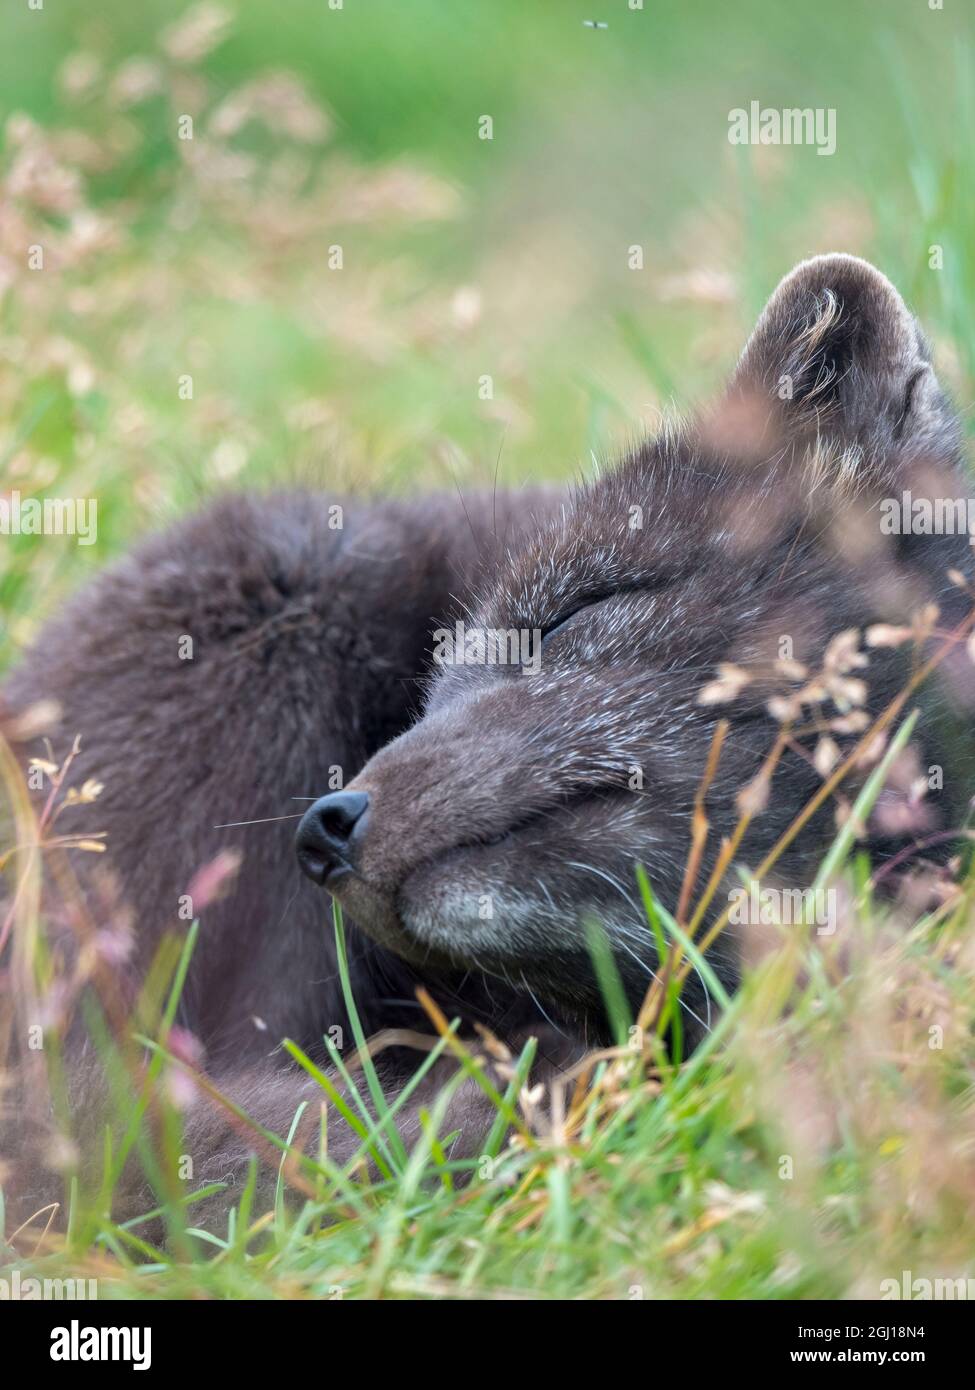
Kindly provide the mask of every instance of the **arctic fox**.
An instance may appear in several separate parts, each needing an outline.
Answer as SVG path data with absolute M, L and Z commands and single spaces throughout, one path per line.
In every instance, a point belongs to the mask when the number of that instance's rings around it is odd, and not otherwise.
M 541 1030 L 543 1065 L 557 1068 L 607 1034 L 603 999 L 592 962 L 590 923 L 600 923 L 632 1009 L 638 1009 L 659 962 L 635 875 L 641 864 L 662 905 L 675 911 L 685 885 L 695 799 L 707 771 L 708 834 L 694 889 L 700 892 L 747 804 L 752 808 L 734 862 L 758 864 L 905 680 L 914 648 L 883 639 L 906 624 L 941 634 L 965 623 L 974 564 L 967 534 L 892 533 L 880 525 L 885 498 L 966 497 L 960 429 L 938 385 L 917 326 L 890 281 L 863 260 L 834 254 L 801 263 L 775 290 L 720 401 L 691 422 L 637 446 L 612 472 L 576 490 L 371 502 L 312 495 L 231 496 L 143 545 L 99 577 L 50 624 L 3 688 L 11 730 L 38 704 L 58 714 L 44 731 L 59 759 L 80 734 L 71 782 L 102 784 L 95 804 L 68 805 L 56 823 L 60 837 L 104 832 L 105 855 L 52 848 L 44 856 L 77 876 L 83 908 L 47 914 L 52 953 L 70 965 L 90 953 L 112 975 L 122 1016 L 132 1009 L 166 934 L 185 935 L 189 915 L 202 919 L 177 1022 L 214 1083 L 265 1127 L 285 1135 L 302 1099 L 315 1098 L 295 1143 L 312 1144 L 321 1092 L 277 1047 L 287 1036 L 323 1063 L 322 1034 L 350 1037 L 331 928 L 329 894 L 344 909 L 353 989 L 366 1033 L 428 1027 L 415 993 L 422 983 L 447 1015 L 484 1024 L 509 1044 Z M 247 1136 L 199 1090 L 186 1106 L 186 1140 L 198 1180 L 232 1177 L 248 1157 Z M 824 803 L 775 866 L 782 882 L 805 884 L 835 831 L 834 804 Z M 682 995 L 683 1034 L 692 1044 L 713 1023 L 713 1000 L 693 973 Z M 51 1122 L 35 1096 L 6 1114 L 6 1153 L 27 1151 L 26 1133 Z M 240 860 L 223 896 L 194 907 L 192 884 L 228 849 Z M 476 1155 L 485 1119 L 470 1086 L 452 1102 L 463 1151 Z M 727 988 L 737 983 L 741 931 L 731 926 L 715 940 L 710 961 Z M 74 1115 L 104 1128 L 90 1067 L 73 1068 Z M 59 1020 L 70 1056 L 90 1055 L 78 995 Z M 925 810 L 935 831 L 951 824 L 948 799 L 968 796 L 949 774 Z M 879 853 L 897 852 L 917 830 L 896 820 L 869 827 Z M 961 660 L 938 695 L 971 706 L 970 675 Z M 448 1064 L 440 1064 L 403 1112 L 408 1135 Z M 797 725 L 766 788 L 762 769 L 784 720 Z M 386 1082 L 394 1089 L 416 1060 L 393 1051 Z M 111 961 L 112 921 L 127 907 L 132 921 Z M 333 1155 L 359 1142 L 330 1125 Z M 22 742 L 20 755 L 48 757 L 45 743 Z M 25 1201 L 46 1186 L 34 1163 Z

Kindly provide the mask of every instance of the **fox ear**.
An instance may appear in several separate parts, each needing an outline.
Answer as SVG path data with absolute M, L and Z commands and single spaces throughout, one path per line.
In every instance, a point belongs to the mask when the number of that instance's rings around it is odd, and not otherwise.
M 902 298 L 890 281 L 867 261 L 835 253 L 800 263 L 775 289 L 742 354 L 732 384 L 733 393 L 768 399 L 774 424 L 786 439 L 811 434 L 833 437 L 845 447 L 858 446 L 866 458 L 881 463 L 902 446 L 927 454 L 932 461 L 953 459 L 960 447 L 959 427 L 934 375 L 927 344 Z

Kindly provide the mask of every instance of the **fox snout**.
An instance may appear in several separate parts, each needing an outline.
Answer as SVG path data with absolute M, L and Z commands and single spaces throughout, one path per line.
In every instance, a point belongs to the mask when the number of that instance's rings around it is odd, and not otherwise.
M 329 888 L 351 871 L 356 848 L 365 829 L 369 800 L 368 793 L 352 791 L 338 791 L 319 798 L 302 817 L 296 836 L 295 847 L 300 869 L 317 885 Z
M 650 862 L 661 880 L 665 867 L 654 847 L 663 840 L 655 796 L 634 792 L 613 756 L 627 740 L 618 720 L 635 714 L 636 683 L 630 682 L 630 701 L 609 674 L 598 686 L 591 673 L 554 670 L 525 682 L 469 670 L 449 690 L 440 684 L 434 705 L 415 726 L 376 753 L 345 790 L 318 799 L 302 817 L 295 844 L 300 870 L 335 897 L 355 926 L 395 953 L 422 966 L 481 971 L 578 1002 L 593 992 L 585 921 L 594 915 L 621 944 L 622 968 L 635 999 L 641 998 L 655 963 L 653 939 L 635 899 L 634 862 Z M 564 736 L 574 708 L 578 736 Z M 591 704 L 587 712 L 582 700 L 588 686 Z M 611 693 L 616 707 L 606 717 Z
M 479 703 L 480 728 L 475 747 L 471 740 L 471 712 L 458 717 L 454 710 L 431 715 L 378 752 L 347 788 L 318 798 L 305 813 L 296 832 L 295 849 L 300 869 L 309 879 L 339 898 L 367 929 L 373 928 L 379 899 L 385 909 L 396 910 L 404 883 L 425 864 L 439 863 L 462 843 L 485 844 L 505 834 L 512 824 L 547 806 L 543 788 L 533 787 L 523 768 L 523 750 L 512 731 L 490 727 L 501 719 L 490 697 Z M 503 711 L 505 720 L 511 722 L 511 711 Z M 359 900 L 368 894 L 368 906 Z

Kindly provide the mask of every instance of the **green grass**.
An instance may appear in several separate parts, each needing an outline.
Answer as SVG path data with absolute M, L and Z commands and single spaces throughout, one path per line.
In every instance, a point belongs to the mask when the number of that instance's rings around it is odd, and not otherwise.
M 383 1132 L 388 1166 L 371 1180 L 355 1158 L 341 1171 L 324 1159 L 306 1162 L 320 1190 L 316 1200 L 285 1204 L 282 1181 L 271 1212 L 256 1211 L 246 1184 L 223 1230 L 196 1231 L 190 1190 L 183 1213 L 164 1203 L 171 1227 L 196 1236 L 195 1248 L 180 1259 L 142 1244 L 138 1222 L 119 1228 L 106 1217 L 107 1196 L 72 1215 L 68 1242 L 42 1258 L 29 1258 L 36 1234 L 21 1235 L 11 1262 L 26 1275 L 99 1278 L 99 1297 L 336 1297 L 783 1298 L 879 1296 L 881 1279 L 900 1278 L 902 1269 L 942 1277 L 966 1272 L 972 1246 L 969 1149 L 975 1121 L 971 1084 L 975 1016 L 969 910 L 973 879 L 952 912 L 923 920 L 909 931 L 887 926 L 862 879 L 852 891 L 858 906 L 835 939 L 783 928 L 703 1046 L 679 1068 L 662 1059 L 649 1072 L 636 1035 L 596 1067 L 590 1091 L 560 1133 L 542 1120 L 526 1138 L 501 1145 L 504 1115 L 477 1160 L 450 1162 L 440 1103 L 409 1156 L 398 1144 L 395 1104 L 372 1093 L 376 1122 L 363 1134 L 365 1155 Z M 530 1055 L 502 1083 L 488 1062 L 479 1067 L 498 1101 L 517 1105 Z M 366 1117 L 370 1083 L 359 1074 L 357 1101 Z
M 963 404 L 975 386 L 975 202 L 973 37 L 964 5 L 824 0 L 810 10 L 758 0 L 589 5 L 373 0 L 330 11 L 321 0 L 232 4 L 227 35 L 200 64 L 167 57 L 158 37 L 173 15 L 170 0 L 105 0 L 97 7 L 6 7 L 0 49 L 0 286 L 0 454 L 3 490 L 98 499 L 98 544 L 9 536 L 0 544 L 0 662 L 9 665 L 66 593 L 138 537 L 225 486 L 304 482 L 363 491 L 454 490 L 589 473 L 675 405 L 690 408 L 726 375 L 771 287 L 799 258 L 830 249 L 869 255 L 896 281 L 932 336 L 942 378 Z M 97 1272 L 102 1294 L 159 1296 L 830 1297 L 876 1293 L 880 1278 L 967 1272 L 973 1246 L 971 877 L 951 910 L 906 929 L 865 891 L 865 873 L 842 842 L 829 865 L 857 900 L 841 942 L 789 933 L 777 951 L 761 950 L 705 1051 L 652 1075 L 643 1056 L 606 1061 L 568 1136 L 539 1136 L 468 1175 L 446 1159 L 433 1116 L 415 1153 L 405 1155 L 391 1125 L 365 1137 L 391 1174 L 374 1182 L 320 1167 L 320 1201 L 257 1212 L 245 1190 L 234 1223 L 178 1260 L 147 1251 L 104 1217 L 105 1205 L 74 1198 L 67 1248 L 37 1259 L 38 1269 Z M 728 110 L 756 99 L 767 105 L 836 107 L 838 150 L 733 149 L 726 140 Z M 299 80 L 329 129 L 309 142 L 258 118 L 230 136 L 213 124 L 227 100 L 282 69 Z M 681 944 L 663 905 L 650 901 L 649 928 Z M 195 140 L 177 141 L 177 119 L 193 114 Z M 44 246 L 44 270 L 27 270 L 27 246 Z M 366 1077 L 362 1110 L 386 1109 Z M 494 140 L 476 139 L 480 115 L 494 117 Z M 643 247 L 643 270 L 628 269 L 630 246 Z M 343 246 L 343 269 L 327 268 L 332 245 Z M 34 1246 L 17 1239 L 21 1269 Z

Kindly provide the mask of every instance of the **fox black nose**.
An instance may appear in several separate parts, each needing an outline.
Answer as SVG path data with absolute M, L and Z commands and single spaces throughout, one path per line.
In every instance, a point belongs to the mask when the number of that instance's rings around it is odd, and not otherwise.
M 362 792 L 340 791 L 325 796 L 316 801 L 303 815 L 296 834 L 295 847 L 300 868 L 315 884 L 326 885 L 332 877 L 350 869 L 354 838 L 357 827 L 361 830 L 369 799 L 367 794 Z

